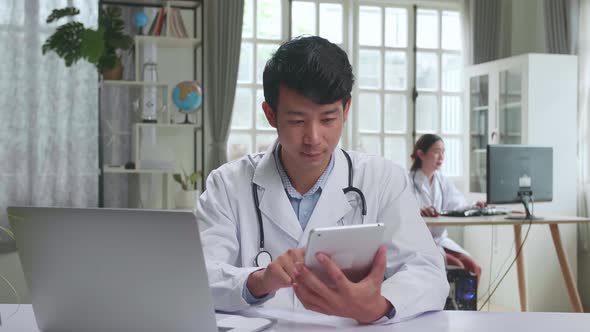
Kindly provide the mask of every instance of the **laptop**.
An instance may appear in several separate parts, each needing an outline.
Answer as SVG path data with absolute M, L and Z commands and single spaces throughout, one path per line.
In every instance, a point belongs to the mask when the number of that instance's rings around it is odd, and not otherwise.
M 8 207 L 8 212 L 23 270 L 30 291 L 32 306 L 40 331 L 228 331 L 237 328 L 241 331 L 260 331 L 273 324 L 268 319 L 218 315 L 219 329 L 215 315 L 197 223 L 193 213 L 185 211 L 73 208 Z

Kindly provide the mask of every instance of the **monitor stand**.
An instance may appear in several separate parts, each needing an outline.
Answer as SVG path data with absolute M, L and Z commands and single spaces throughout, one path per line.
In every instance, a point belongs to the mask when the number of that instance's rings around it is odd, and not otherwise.
M 531 196 L 527 195 L 520 195 L 520 192 L 519 195 L 521 198 L 521 202 L 523 205 L 525 209 L 526 214 L 524 216 L 518 215 L 510 215 L 505 218 L 505 219 L 510 220 L 541 220 L 545 219 L 543 217 L 539 217 L 531 214 L 527 203 L 531 201 Z M 527 197 L 528 201 L 524 198 Z

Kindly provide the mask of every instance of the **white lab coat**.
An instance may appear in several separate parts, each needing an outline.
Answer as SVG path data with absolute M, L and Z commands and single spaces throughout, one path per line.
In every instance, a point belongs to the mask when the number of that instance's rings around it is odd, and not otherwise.
M 421 207 L 433 207 L 438 211 L 453 210 L 462 209 L 468 207 L 467 203 L 464 196 L 456 187 L 452 182 L 438 171 L 435 172 L 431 185 L 426 176 L 420 168 L 418 170 L 409 174 L 412 184 L 412 188 Z M 443 254 L 444 248 L 467 255 L 470 255 L 460 245 L 448 237 L 448 233 L 445 226 L 430 226 L 429 229 L 435 242 Z
M 272 144 L 266 153 L 248 156 L 226 164 L 211 172 L 207 182 L 207 189 L 199 198 L 196 209 L 212 292 L 216 310 L 231 311 L 246 309 L 250 306 L 242 297 L 244 284 L 249 274 L 259 269 L 252 263 L 259 250 L 259 229 L 252 191 L 252 182 L 257 184 L 264 229 L 265 248 L 275 259 L 291 248 L 305 247 L 311 228 L 335 226 L 341 222 L 345 224 L 359 224 L 361 211 L 357 194 L 349 193 L 345 196 L 342 190 L 348 184 L 348 166 L 344 155 L 339 149 L 335 154 L 335 164 L 305 230 L 302 229 L 288 198 L 276 167 Z M 442 309 L 449 291 L 443 260 L 436 247 L 419 212 L 407 175 L 400 167 L 380 157 L 350 152 L 353 164 L 354 178 L 353 185 L 362 190 L 366 198 L 367 212 L 365 223 L 383 222 L 386 226 L 385 237 L 388 246 L 386 278 L 382 286 L 382 293 L 395 307 L 397 311 L 394 321 L 399 321 L 413 317 L 423 312 Z M 278 291 L 275 296 L 263 305 L 272 307 L 292 308 L 295 302 L 290 287 Z

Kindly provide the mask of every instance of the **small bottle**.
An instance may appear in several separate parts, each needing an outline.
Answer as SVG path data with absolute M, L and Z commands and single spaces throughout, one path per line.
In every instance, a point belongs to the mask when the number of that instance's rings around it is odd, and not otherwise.
M 143 89 L 142 116 L 142 121 L 145 123 L 157 123 L 157 111 L 158 107 L 157 102 L 157 86 L 145 86 Z M 152 62 L 148 62 L 143 64 L 143 81 L 156 83 L 158 80 L 157 68 L 157 64 Z

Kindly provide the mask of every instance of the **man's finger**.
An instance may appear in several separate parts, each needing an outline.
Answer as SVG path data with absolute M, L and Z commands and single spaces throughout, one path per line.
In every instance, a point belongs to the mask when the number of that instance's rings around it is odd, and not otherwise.
M 293 288 L 295 294 L 299 300 L 304 306 L 307 309 L 326 314 L 332 314 L 330 307 L 319 295 L 302 283 L 294 283 Z
M 303 285 L 312 291 L 320 297 L 324 299 L 329 302 L 334 298 L 333 290 L 332 290 L 311 271 L 303 264 L 298 263 L 297 266 L 299 273 L 296 278 L 296 282 Z
M 365 279 L 370 278 L 379 283 L 383 282 L 386 265 L 386 256 L 387 252 L 386 245 L 380 246 L 375 255 L 374 258 L 371 270 L 369 274 Z
M 316 257 L 334 283 L 336 287 L 340 289 L 344 289 L 349 286 L 350 282 L 339 267 L 324 253 L 317 253 Z
M 291 277 L 284 269 L 280 264 L 276 263 L 271 263 L 266 269 L 265 273 L 271 278 L 271 282 L 278 284 L 282 287 L 286 287 L 291 285 L 295 281 Z

